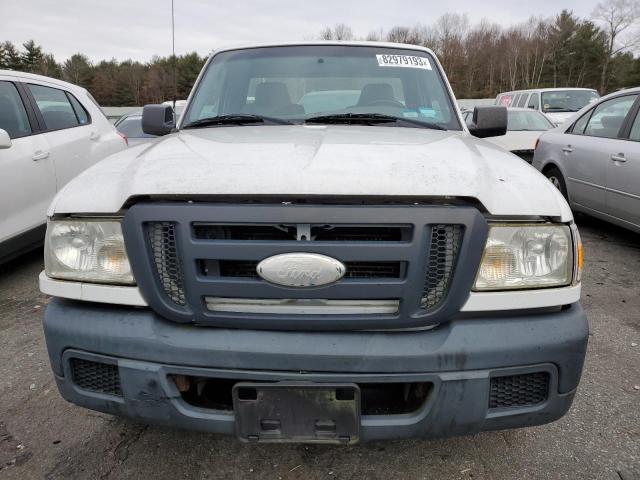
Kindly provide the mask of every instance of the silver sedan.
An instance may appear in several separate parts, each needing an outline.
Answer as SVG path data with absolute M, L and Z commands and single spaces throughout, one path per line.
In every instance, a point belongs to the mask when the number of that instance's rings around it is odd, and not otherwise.
M 533 166 L 542 172 L 563 194 L 575 211 L 581 211 L 633 230 L 640 232 L 640 88 L 633 88 L 611 94 L 584 108 L 565 123 L 541 136 L 534 155 Z

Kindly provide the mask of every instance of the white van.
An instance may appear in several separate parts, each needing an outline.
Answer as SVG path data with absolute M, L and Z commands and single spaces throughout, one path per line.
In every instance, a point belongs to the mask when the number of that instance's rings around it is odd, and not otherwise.
M 540 111 L 545 114 L 557 125 L 563 122 L 576 112 L 585 106 L 595 101 L 600 97 L 596 90 L 584 88 L 544 88 L 538 89 L 520 90 L 500 93 L 496 98 L 495 105 L 499 105 L 507 107 L 529 108 Z

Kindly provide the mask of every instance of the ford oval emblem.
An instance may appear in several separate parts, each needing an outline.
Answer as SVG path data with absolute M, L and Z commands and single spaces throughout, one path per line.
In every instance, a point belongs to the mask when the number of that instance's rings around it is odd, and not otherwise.
M 291 287 L 310 287 L 326 285 L 337 281 L 344 276 L 346 269 L 343 263 L 331 257 L 313 253 L 287 253 L 269 257 L 261 261 L 257 266 L 257 272 L 264 280 L 279 285 Z

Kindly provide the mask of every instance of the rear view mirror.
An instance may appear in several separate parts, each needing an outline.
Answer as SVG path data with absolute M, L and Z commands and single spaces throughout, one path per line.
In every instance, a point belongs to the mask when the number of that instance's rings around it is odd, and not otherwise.
M 506 107 L 500 106 L 489 106 L 485 107 L 475 107 L 473 114 L 472 121 L 469 126 L 469 130 L 471 134 L 479 138 L 484 138 L 505 135 L 507 131 L 507 111 Z
M 5 130 L 1 129 L 0 130 L 0 149 L 7 149 L 11 147 L 12 143 L 11 139 L 9 135 Z
M 168 105 L 145 105 L 143 109 L 142 122 L 142 129 L 144 133 L 153 135 L 162 136 L 171 133 L 175 126 L 174 116 L 172 107 Z

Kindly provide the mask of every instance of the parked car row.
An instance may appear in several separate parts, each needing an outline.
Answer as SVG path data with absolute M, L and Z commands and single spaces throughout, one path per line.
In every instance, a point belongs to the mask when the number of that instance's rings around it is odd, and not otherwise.
M 41 172 L 8 170 L 6 206 L 44 192 L 60 192 L 49 208 L 40 290 L 50 296 L 43 324 L 50 361 L 61 396 L 79 406 L 159 424 L 234 434 L 244 442 L 301 442 L 351 444 L 364 440 L 458 435 L 547 423 L 559 419 L 570 407 L 580 379 L 588 338 L 588 325 L 579 301 L 583 260 L 582 243 L 568 203 L 636 227 L 640 195 L 637 190 L 640 88 L 598 99 L 595 91 L 572 89 L 501 93 L 494 105 L 461 114 L 439 60 L 425 47 L 375 42 L 299 42 L 218 50 L 206 63 L 182 115 L 171 105 L 150 105 L 119 120 L 120 138 L 84 90 L 38 77 L 0 79 L 0 145 L 3 155 L 27 152 L 22 164 L 49 166 Z M 153 146 L 119 152 L 65 184 L 69 178 L 109 153 L 124 149 L 127 135 L 137 143 L 153 140 Z M 40 228 L 47 198 L 42 197 L 27 228 Z M 502 148 L 529 160 L 552 182 Z M 580 112 L 558 128 L 553 125 L 575 110 Z M 603 206 L 587 203 L 599 194 Z
M 68 83 L 45 77 L 11 71 L 0 71 L 0 259 L 4 261 L 41 242 L 44 226 L 44 211 L 55 195 L 70 179 L 105 157 L 126 147 L 148 142 L 158 137 L 142 130 L 142 109 L 123 115 L 112 128 L 92 96 L 84 89 Z M 536 152 L 534 165 L 560 190 L 574 208 L 634 229 L 640 228 L 640 168 L 638 155 L 640 123 L 637 119 L 638 90 L 620 92 L 599 100 L 596 90 L 576 88 L 514 90 L 498 94 L 494 104 L 508 107 L 508 130 L 506 134 L 485 139 L 531 163 L 539 137 L 545 133 Z M 333 109 L 345 108 L 360 101 L 360 90 L 321 91 L 309 91 L 298 101 L 306 113 L 319 113 L 329 105 Z M 178 99 L 174 113 L 176 125 L 187 101 Z M 468 126 L 473 125 L 473 112 L 468 110 L 461 113 Z M 255 92 L 247 97 L 247 104 L 255 109 Z M 568 118 L 574 121 L 554 129 L 554 125 Z

